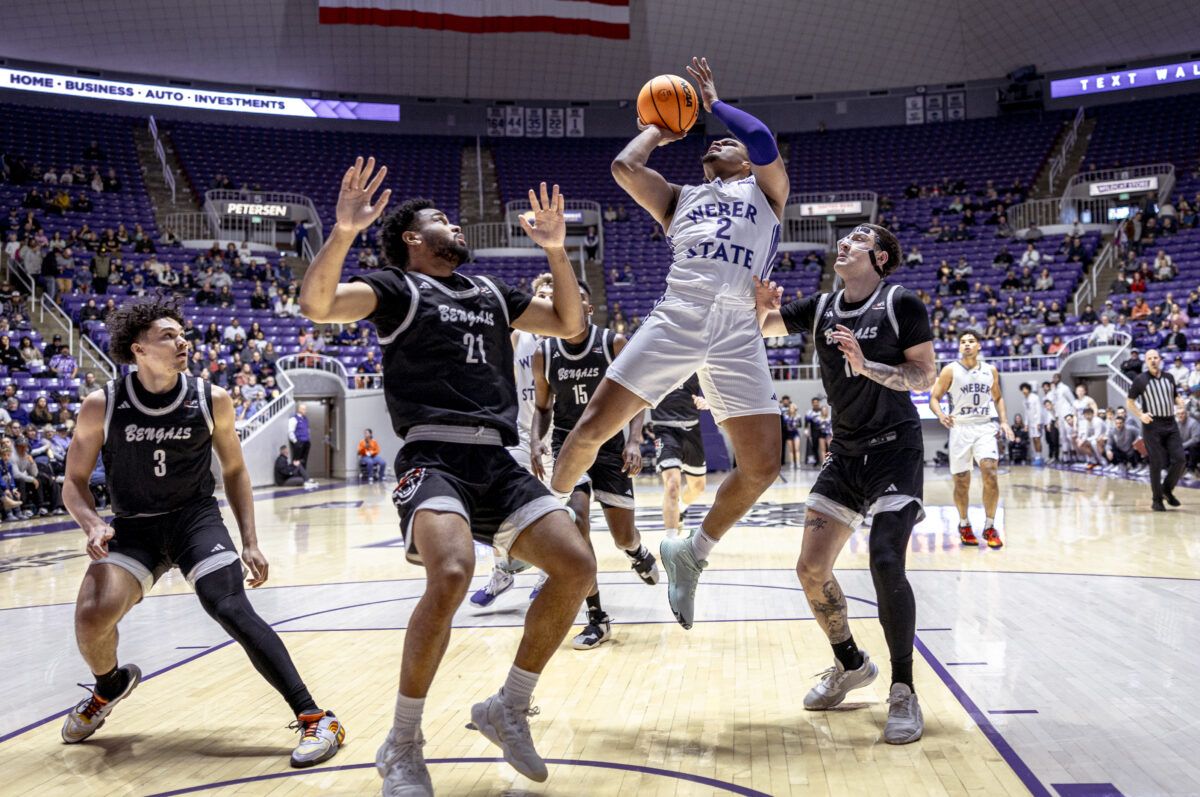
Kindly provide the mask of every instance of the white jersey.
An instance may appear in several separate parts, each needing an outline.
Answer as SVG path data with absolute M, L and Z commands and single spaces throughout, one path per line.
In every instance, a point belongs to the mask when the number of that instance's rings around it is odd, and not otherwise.
M 768 279 L 780 238 L 780 223 L 753 175 L 742 179 L 726 182 L 718 178 L 698 186 L 688 185 L 681 188 L 674 215 L 667 232 L 674 259 L 667 277 L 668 287 L 708 295 L 730 294 L 754 300 L 754 277 Z
M 996 419 L 997 413 L 991 392 L 997 370 L 993 366 L 978 359 L 975 368 L 968 368 L 958 359 L 951 363 L 952 379 L 950 394 L 952 409 L 951 416 L 957 425 L 962 424 L 966 425 L 986 423 Z
M 520 441 L 519 446 L 527 451 L 530 449 L 530 432 L 536 404 L 536 388 L 532 360 L 540 342 L 540 338 L 534 334 L 526 331 L 517 331 L 514 347 L 514 371 L 517 390 L 518 408 L 517 430 Z
M 1023 401 L 1024 407 L 1024 415 L 1026 423 L 1032 433 L 1038 432 L 1043 425 L 1043 418 L 1044 410 L 1041 399 L 1036 393 L 1031 391 L 1029 395 L 1024 397 Z

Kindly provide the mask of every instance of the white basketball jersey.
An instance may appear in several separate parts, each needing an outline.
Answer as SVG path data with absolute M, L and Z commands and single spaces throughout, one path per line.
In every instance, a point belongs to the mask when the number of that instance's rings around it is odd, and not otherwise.
M 991 394 L 995 371 L 994 366 L 979 360 L 974 368 L 969 369 L 960 361 L 956 359 L 951 365 L 953 376 L 950 391 L 953 417 L 956 425 L 986 423 L 995 419 L 998 415 Z
M 1039 397 L 1036 393 L 1031 391 L 1030 395 L 1024 398 L 1024 405 L 1026 425 L 1032 429 L 1040 428 L 1043 424 L 1043 416 L 1044 410 Z
M 753 175 L 743 179 L 727 182 L 717 179 L 699 186 L 683 185 L 667 235 L 673 252 L 673 261 L 666 280 L 669 287 L 712 295 L 724 293 L 754 298 L 753 276 L 766 280 L 771 270 L 780 238 L 780 223 Z
M 518 416 L 517 423 L 520 446 L 528 450 L 530 446 L 530 431 L 535 408 L 536 390 L 532 360 L 541 340 L 535 334 L 525 331 L 517 331 L 514 349 L 514 371 L 517 390 L 518 406 Z

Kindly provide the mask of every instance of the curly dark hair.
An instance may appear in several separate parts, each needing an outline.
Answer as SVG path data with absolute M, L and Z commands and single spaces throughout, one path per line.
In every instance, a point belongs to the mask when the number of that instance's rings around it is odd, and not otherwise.
M 180 299 L 174 295 L 162 293 L 149 293 L 143 296 L 134 298 L 120 305 L 106 317 L 105 324 L 110 336 L 109 354 L 117 364 L 131 365 L 135 363 L 132 344 L 158 320 L 168 318 L 183 326 L 184 319 L 180 306 Z
M 394 211 L 384 218 L 377 235 L 377 239 L 389 265 L 402 270 L 407 270 L 409 261 L 408 246 L 403 239 L 403 233 L 417 229 L 415 223 L 417 214 L 422 210 L 436 208 L 435 202 L 425 198 L 414 198 L 405 201 Z

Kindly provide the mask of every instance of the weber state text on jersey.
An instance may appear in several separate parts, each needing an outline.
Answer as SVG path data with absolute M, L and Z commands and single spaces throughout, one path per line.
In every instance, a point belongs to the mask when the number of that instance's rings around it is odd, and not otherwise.
M 531 428 L 536 402 L 536 384 L 532 365 L 533 357 L 541 342 L 540 336 L 524 331 L 517 331 L 515 335 L 514 356 L 514 375 L 516 382 L 518 405 L 518 417 L 517 424 L 521 447 L 529 449 Z
M 919 416 L 908 391 L 891 389 L 863 376 L 854 375 L 841 351 L 830 337 L 838 324 L 852 329 L 867 360 L 895 366 L 905 362 L 905 349 L 933 340 L 926 306 L 905 288 L 882 281 L 869 298 L 856 304 L 846 303 L 843 291 L 819 294 L 785 305 L 780 312 L 790 334 L 805 332 L 813 334 L 823 382 L 833 413 L 833 437 L 830 448 L 835 453 L 860 456 L 881 448 L 923 448 Z
M 172 511 L 213 495 L 215 483 L 211 468 L 212 454 L 212 401 L 210 384 L 181 373 L 176 386 L 164 394 L 152 394 L 145 390 L 132 373 L 107 383 L 105 390 L 106 409 L 102 454 L 113 510 L 118 517 L 157 515 Z
M 969 368 L 960 361 L 956 360 L 951 363 L 952 379 L 949 395 L 955 424 L 982 424 L 994 420 L 998 415 L 991 394 L 995 371 L 995 367 L 978 359 L 975 368 Z
M 553 427 L 562 432 L 570 432 L 578 422 L 586 406 L 599 386 L 613 360 L 613 332 L 590 324 L 587 339 L 581 344 L 571 344 L 561 339 L 547 339 L 541 342 L 545 377 L 554 395 L 553 414 Z
M 718 178 L 699 186 L 682 186 L 667 234 L 674 258 L 667 279 L 668 287 L 711 295 L 726 291 L 752 298 L 754 291 L 753 276 L 766 280 L 772 267 L 780 236 L 779 221 L 753 175 L 743 179 L 726 182 Z
M 517 445 L 517 400 L 510 332 L 511 322 L 525 311 L 533 297 L 491 277 L 454 274 L 442 279 L 390 267 L 352 278 L 369 284 L 376 292 L 378 304 L 371 316 L 383 349 L 383 383 L 385 399 L 395 432 L 403 438 L 410 427 L 420 424 L 444 424 L 498 429 L 505 446 Z

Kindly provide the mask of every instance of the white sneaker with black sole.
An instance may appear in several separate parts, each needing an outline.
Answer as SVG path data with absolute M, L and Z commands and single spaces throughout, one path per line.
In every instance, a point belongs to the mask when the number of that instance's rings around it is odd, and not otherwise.
M 581 632 L 572 639 L 572 647 L 576 650 L 589 650 L 597 648 L 612 637 L 611 626 L 611 618 L 604 612 L 595 613 L 588 611 L 588 623 Z

